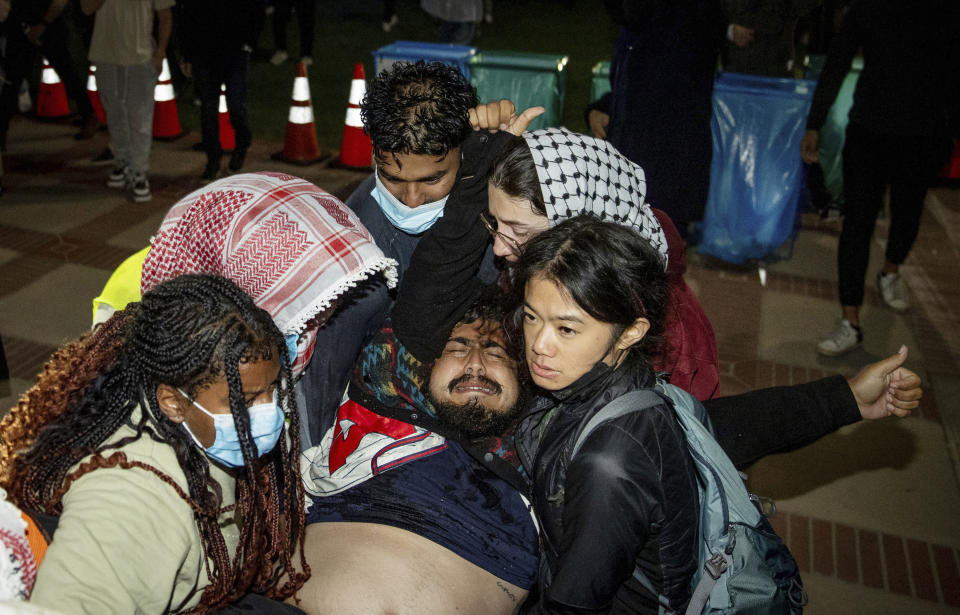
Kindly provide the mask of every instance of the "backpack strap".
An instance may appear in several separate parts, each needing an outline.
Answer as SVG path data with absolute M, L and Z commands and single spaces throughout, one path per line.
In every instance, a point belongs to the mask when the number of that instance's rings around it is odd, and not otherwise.
M 697 410 L 698 401 L 687 393 L 658 381 L 656 390 L 650 389 L 642 389 L 629 392 L 613 400 L 604 406 L 582 425 L 572 448 L 570 458 L 574 457 L 592 432 L 602 424 L 621 416 L 655 406 L 662 403 L 668 403 L 678 412 L 676 405 L 681 404 L 685 410 L 709 430 L 710 426 L 708 416 L 701 406 Z M 717 552 L 704 565 L 704 572 L 694 590 L 684 615 L 699 615 L 703 612 L 714 586 L 730 564 L 729 556 Z M 655 595 L 659 594 L 652 581 L 636 566 L 632 575 L 642 586 Z M 696 455 L 697 451 L 691 450 L 691 455 Z
M 694 589 L 691 599 L 685 612 L 685 615 L 699 615 L 704 612 L 708 600 L 713 589 L 720 577 L 728 568 L 730 563 L 729 556 L 721 552 L 717 552 L 712 555 L 710 559 L 705 562 L 704 567 L 704 573 Z
M 570 455 L 571 459 L 575 456 L 585 441 L 594 430 L 602 424 L 606 422 L 635 411 L 640 411 L 665 402 L 663 398 L 651 389 L 639 389 L 627 393 L 611 401 L 594 414 L 581 428 L 576 438 Z

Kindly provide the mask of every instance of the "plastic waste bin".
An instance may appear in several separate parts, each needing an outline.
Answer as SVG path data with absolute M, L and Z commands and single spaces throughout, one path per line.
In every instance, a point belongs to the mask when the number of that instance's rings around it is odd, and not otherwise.
M 805 184 L 805 170 L 800 157 L 800 146 L 815 85 L 812 81 L 727 73 L 720 73 L 714 85 L 712 118 L 713 154 L 708 201 L 703 222 L 700 251 L 732 263 L 773 260 L 789 256 L 789 246 L 778 254 L 778 249 L 793 236 L 801 194 Z
M 470 79 L 470 60 L 477 52 L 476 47 L 437 43 L 406 41 L 397 41 L 373 51 L 375 66 L 375 73 L 378 74 L 396 62 L 416 62 L 417 60 L 434 61 L 440 62 L 457 67 L 466 78 Z
M 611 90 L 609 78 L 610 66 L 610 62 L 599 62 L 591 69 L 591 76 L 590 95 L 589 102 L 592 103 L 596 101 Z
M 567 55 L 510 51 L 481 51 L 471 58 L 470 78 L 477 91 L 480 101 L 485 102 L 505 98 L 512 100 L 520 111 L 532 106 L 543 105 L 546 109 L 545 113 L 531 122 L 528 130 L 561 125 L 562 121 L 566 81 L 566 65 L 568 61 Z

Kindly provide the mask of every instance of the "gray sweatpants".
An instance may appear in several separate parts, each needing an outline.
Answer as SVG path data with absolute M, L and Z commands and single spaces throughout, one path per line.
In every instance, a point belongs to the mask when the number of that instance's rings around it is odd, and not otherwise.
M 145 174 L 149 167 L 149 158 L 152 139 L 154 100 L 154 88 L 159 75 L 149 60 L 144 64 L 125 66 L 107 63 L 98 63 L 96 76 L 98 88 L 106 116 L 117 166 L 128 166 L 132 175 Z

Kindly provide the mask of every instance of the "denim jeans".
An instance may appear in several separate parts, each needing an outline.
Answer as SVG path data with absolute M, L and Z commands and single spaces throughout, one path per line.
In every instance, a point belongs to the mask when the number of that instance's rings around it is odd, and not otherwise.
M 149 167 L 149 158 L 152 141 L 154 101 L 154 89 L 159 75 L 150 61 L 138 65 L 124 66 L 107 63 L 97 64 L 97 85 L 107 118 L 115 158 L 117 166 L 128 166 L 131 175 L 145 174 Z

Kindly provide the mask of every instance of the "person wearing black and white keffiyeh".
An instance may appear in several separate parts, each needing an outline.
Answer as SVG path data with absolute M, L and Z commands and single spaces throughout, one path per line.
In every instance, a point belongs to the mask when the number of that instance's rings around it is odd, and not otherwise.
M 646 190 L 645 174 L 641 167 L 627 159 L 606 141 L 576 133 L 563 128 L 548 128 L 525 133 L 523 137 L 529 147 L 540 181 L 546 214 L 552 226 L 559 222 L 579 214 L 589 213 L 603 219 L 633 227 L 659 251 L 667 265 L 667 241 L 660 223 L 645 200 Z
M 684 242 L 669 217 L 646 200 L 647 186 L 643 169 L 623 156 L 608 142 L 560 128 L 548 128 L 525 133 L 507 146 L 493 166 L 490 177 L 490 215 L 496 223 L 494 253 L 508 261 L 516 261 L 524 241 L 566 219 L 581 214 L 587 214 L 632 227 L 663 255 L 671 295 L 665 322 L 666 329 L 659 357 L 654 362 L 658 371 L 670 374 L 670 381 L 703 400 L 713 397 L 719 388 L 718 352 L 714 333 L 702 306 L 683 278 L 685 270 Z

